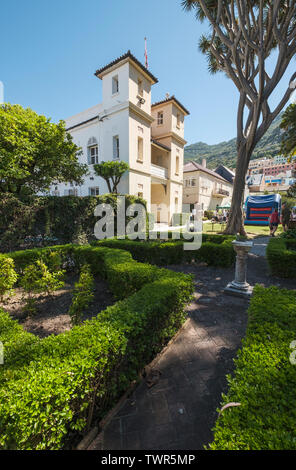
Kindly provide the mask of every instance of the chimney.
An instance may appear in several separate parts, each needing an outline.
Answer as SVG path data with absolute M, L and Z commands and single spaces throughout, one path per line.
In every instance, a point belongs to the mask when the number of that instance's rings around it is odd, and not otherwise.
M 202 167 L 207 168 L 207 163 L 205 158 L 203 158 L 202 161 Z

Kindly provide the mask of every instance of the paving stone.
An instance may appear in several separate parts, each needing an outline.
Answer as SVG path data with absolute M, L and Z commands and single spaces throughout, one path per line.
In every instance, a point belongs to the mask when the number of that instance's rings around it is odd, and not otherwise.
M 142 448 L 142 446 L 139 432 L 128 432 L 123 435 L 123 449 L 128 450 L 141 450 Z
M 162 448 L 165 448 L 173 443 L 177 441 L 177 437 L 175 428 L 173 424 L 169 423 L 163 425 L 155 426 L 152 428 L 148 428 L 150 427 L 144 429 L 140 432 L 142 448 L 148 450 L 158 450 Z
M 225 295 L 221 292 L 228 282 L 233 280 L 234 268 L 227 269 L 192 265 L 169 266 L 169 268 L 178 272 L 193 272 L 195 276 L 195 299 L 187 308 L 189 319 L 185 327 L 154 364 L 153 368 L 161 370 L 159 381 L 150 389 L 144 380 L 135 390 L 99 438 L 92 443 L 91 448 L 107 450 L 119 449 L 168 450 L 198 450 L 208 446 L 213 439 L 212 429 L 217 419 L 222 393 L 227 391 L 226 374 L 234 372 L 234 360 L 246 330 L 248 301 Z M 274 279 L 268 275 L 266 260 L 253 255 L 248 261 L 248 281 L 253 285 L 258 282 L 267 286 L 275 283 Z M 289 284 L 289 280 L 275 280 L 282 287 L 295 288 L 294 281 Z

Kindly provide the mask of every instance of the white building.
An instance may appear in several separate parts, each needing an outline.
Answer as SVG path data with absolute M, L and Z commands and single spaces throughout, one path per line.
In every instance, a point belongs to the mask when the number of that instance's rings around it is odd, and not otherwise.
M 170 223 L 172 214 L 182 212 L 183 164 L 184 144 L 184 119 L 189 113 L 183 105 L 173 96 L 151 105 L 151 87 L 158 82 L 157 78 L 129 52 L 96 71 L 95 75 L 102 80 L 103 94 L 103 102 L 66 120 L 66 127 L 73 137 L 74 142 L 82 148 L 83 154 L 80 158 L 81 162 L 88 163 L 90 172 L 80 187 L 74 187 L 69 184 L 59 184 L 51 188 L 51 195 L 75 195 L 82 196 L 103 194 L 109 192 L 104 180 L 94 174 L 93 164 L 111 160 L 122 160 L 129 164 L 129 171 L 125 173 L 118 187 L 120 193 L 142 196 L 147 202 L 148 210 L 154 213 L 158 222 Z
M 207 168 L 205 159 L 202 160 L 202 166 L 193 161 L 187 162 L 184 166 L 184 176 L 183 199 L 183 204 L 190 204 L 190 208 L 193 209 L 196 204 L 199 204 L 202 210 L 215 210 L 217 206 L 223 206 L 231 203 L 231 201 L 233 190 L 233 184 L 214 171 Z

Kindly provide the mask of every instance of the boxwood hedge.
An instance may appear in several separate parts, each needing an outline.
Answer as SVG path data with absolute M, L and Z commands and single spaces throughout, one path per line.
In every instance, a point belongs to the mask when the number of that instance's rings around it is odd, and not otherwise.
M 200 261 L 205 262 L 209 265 L 225 267 L 229 267 L 233 265 L 235 260 L 235 252 L 232 245 L 232 241 L 234 237 L 216 235 L 208 236 L 203 234 L 203 242 L 201 246 L 198 250 L 184 250 L 184 240 L 175 240 L 171 239 L 171 234 L 168 241 L 162 240 L 136 241 L 125 239 L 126 240 L 108 239 L 94 243 L 98 246 L 106 246 L 112 248 L 118 248 L 129 251 L 136 260 L 160 266 L 174 264 L 178 264 L 184 262 L 192 262 Z
M 295 240 L 282 238 L 272 238 L 269 242 L 266 253 L 269 267 L 272 274 L 273 275 L 285 278 L 296 278 L 296 245 Z
M 225 409 L 217 421 L 214 430 L 214 441 L 209 447 L 214 450 L 279 450 L 296 449 L 296 366 L 290 362 L 291 342 L 296 340 L 296 291 L 282 290 L 275 287 L 265 288 L 256 285 L 249 309 L 249 319 L 246 338 L 236 360 L 236 368 L 234 377 L 229 377 L 229 393 L 223 396 L 223 405 L 232 402 L 239 402 L 241 406 Z
M 53 449 L 70 448 L 77 437 L 82 435 L 92 422 L 92 415 L 97 419 L 101 418 L 139 372 L 179 329 L 185 319 L 184 306 L 191 299 L 193 284 L 191 276 L 176 273 L 134 261 L 129 252 L 101 247 L 67 245 L 50 248 L 59 251 L 65 264 L 70 268 L 75 269 L 87 262 L 91 267 L 94 275 L 99 275 L 108 280 L 109 285 L 118 301 L 97 316 L 65 333 L 41 339 L 27 332 L 3 310 L 0 311 L 0 339 L 4 346 L 4 365 L 0 365 L 0 449 Z M 20 274 L 26 265 L 41 256 L 46 258 L 49 248 L 10 253 Z

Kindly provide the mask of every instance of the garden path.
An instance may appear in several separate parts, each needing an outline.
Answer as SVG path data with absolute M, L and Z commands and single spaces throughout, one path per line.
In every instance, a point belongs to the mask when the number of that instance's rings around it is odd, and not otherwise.
M 234 369 L 233 361 L 244 337 L 247 323 L 247 312 L 248 304 L 246 300 L 223 294 L 223 289 L 233 278 L 234 272 L 233 268 L 228 269 L 186 264 L 167 267 L 176 271 L 194 274 L 195 289 L 194 300 L 187 308 L 188 320 L 175 338 L 153 362 L 153 370 L 161 372 L 157 383 L 149 389 L 149 382 L 144 379 L 124 403 L 109 423 L 90 445 L 88 449 L 113 450 L 200 450 L 214 439 L 211 431 L 217 418 L 217 410 L 221 401 L 221 394 L 227 391 L 226 374 L 232 373 Z M 275 279 L 268 274 L 267 263 L 264 257 L 268 237 L 261 237 L 256 239 L 248 260 L 248 282 L 253 285 L 259 282 L 265 286 L 274 285 L 295 289 L 295 281 Z

